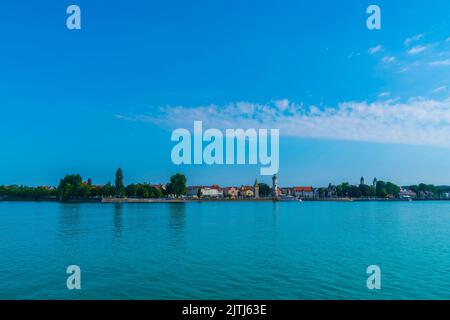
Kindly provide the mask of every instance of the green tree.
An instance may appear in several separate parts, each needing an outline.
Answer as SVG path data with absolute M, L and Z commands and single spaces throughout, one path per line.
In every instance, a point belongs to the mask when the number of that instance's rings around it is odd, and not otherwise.
M 369 197 L 373 194 L 372 193 L 371 187 L 365 184 L 360 184 L 359 187 L 360 193 L 361 191 L 361 196 L 364 197 Z
M 123 173 L 121 169 L 122 168 L 118 168 L 116 174 L 115 182 L 115 186 L 116 196 L 120 198 L 123 198 L 125 194 L 125 189 L 123 181 Z
M 370 188 L 370 195 L 371 197 L 375 197 L 376 195 L 376 186 L 371 185 Z
M 387 182 L 386 185 L 386 190 L 388 194 L 396 196 L 400 193 L 400 187 L 390 182 Z
M 377 181 L 376 188 L 376 196 L 380 198 L 386 198 L 388 194 L 387 190 L 386 189 L 386 183 L 383 181 Z
M 32 187 L 12 185 L 13 186 L 0 186 L 0 198 L 11 199 L 28 199 L 32 200 L 49 199 L 53 199 L 57 197 L 58 193 L 56 189 L 42 186 L 36 187 Z
M 327 194 L 328 189 L 326 188 L 322 187 L 318 189 L 319 194 L 319 198 L 324 198 L 328 195 Z
M 137 195 L 138 186 L 135 184 L 131 184 L 126 187 L 126 192 L 125 192 L 127 197 L 136 197 Z
M 137 187 L 136 193 L 137 197 L 142 198 L 148 198 L 149 195 L 148 192 L 147 188 L 142 184 L 138 184 Z
M 262 197 L 267 197 L 271 195 L 271 187 L 265 183 L 260 183 L 258 184 L 259 188 L 259 196 Z
M 336 191 L 338 196 L 341 197 L 346 197 L 350 196 L 350 184 L 348 182 L 344 182 L 336 187 Z
M 110 182 L 107 183 L 107 184 L 102 187 L 101 193 L 103 197 L 111 197 L 115 195 L 116 191 L 114 187 L 112 186 Z
M 428 186 L 426 184 L 422 183 L 420 183 L 418 187 L 419 192 L 421 191 L 423 192 L 428 191 Z
M 151 187 L 151 194 L 152 198 L 161 198 L 163 195 L 163 190 L 159 188 L 153 187 Z
M 353 198 L 360 198 L 362 194 L 359 187 L 357 186 L 351 185 L 353 186 L 350 186 L 348 193 L 349 196 Z
M 171 177 L 170 182 L 167 186 L 168 193 L 174 195 L 178 197 L 182 195 L 186 195 L 187 191 L 186 183 L 187 181 L 186 177 L 182 174 L 178 173 Z
M 81 184 L 79 188 L 78 189 L 78 198 L 86 199 L 91 197 L 91 186 L 90 186 L 86 184 Z
M 78 174 L 74 174 L 70 175 L 66 175 L 62 180 L 61 178 L 58 188 L 58 194 L 61 200 L 67 200 L 73 198 L 78 198 L 83 196 L 85 194 L 81 191 L 82 185 L 82 177 Z
M 419 196 L 419 191 L 420 191 L 418 186 L 417 185 L 413 185 L 408 188 L 415 193 L 416 193 L 417 196 Z
M 101 187 L 95 186 L 91 186 L 91 197 L 95 198 L 100 197 L 101 197 L 102 193 L 101 195 Z

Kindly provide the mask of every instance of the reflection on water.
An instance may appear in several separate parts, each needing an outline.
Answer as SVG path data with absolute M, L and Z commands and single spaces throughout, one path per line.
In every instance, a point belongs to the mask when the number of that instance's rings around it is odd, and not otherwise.
M 81 232 L 81 207 L 80 209 L 81 204 L 72 204 L 64 203 L 58 206 L 59 214 L 59 236 L 63 238 L 67 238 L 73 236 L 73 237 L 78 236 Z
M 274 226 L 278 223 L 279 215 L 279 202 L 275 201 L 273 202 L 272 203 L 272 215 Z
M 169 220 L 168 221 L 168 248 L 173 252 L 170 259 L 174 265 L 178 266 L 183 264 L 183 262 L 186 258 L 186 236 L 185 232 L 186 224 L 186 203 L 173 203 L 168 205 Z
M 113 228 L 114 232 L 113 235 L 114 239 L 119 239 L 122 232 L 123 224 L 122 220 L 123 220 L 122 214 L 123 216 L 123 211 L 122 204 L 118 203 L 114 205 L 113 224 Z
M 168 206 L 169 210 L 169 225 L 170 229 L 174 234 L 177 238 L 181 238 L 183 235 L 186 222 L 186 207 L 185 203 L 173 203 Z

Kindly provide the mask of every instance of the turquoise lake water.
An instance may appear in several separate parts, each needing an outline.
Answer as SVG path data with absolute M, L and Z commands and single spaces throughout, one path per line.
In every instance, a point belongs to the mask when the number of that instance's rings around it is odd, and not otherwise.
M 28 202 L 0 202 L 0 299 L 450 299 L 450 202 L 369 202 L 365 203 L 305 202 L 225 202 L 170 204 L 71 204 Z M 81 267 L 81 290 L 68 290 L 66 286 L 66 267 L 74 264 Z M 379 265 L 381 269 L 381 290 L 375 291 L 368 290 L 366 268 L 370 265 Z

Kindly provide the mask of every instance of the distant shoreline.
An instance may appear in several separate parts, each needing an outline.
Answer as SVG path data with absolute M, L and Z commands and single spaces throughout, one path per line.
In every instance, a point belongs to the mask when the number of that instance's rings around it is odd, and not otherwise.
M 109 204 L 113 203 L 117 204 L 126 203 L 184 203 L 207 202 L 402 202 L 445 201 L 450 201 L 450 199 L 413 199 L 409 200 L 405 199 L 394 199 L 372 198 L 368 199 L 356 198 L 329 198 L 301 199 L 301 201 L 297 199 L 269 198 L 238 198 L 234 199 L 222 198 L 183 199 L 151 198 L 110 198 L 88 199 L 71 199 L 67 200 L 53 199 L 40 199 L 18 198 L 0 198 L 0 202 L 48 202 L 71 203 L 90 203 Z

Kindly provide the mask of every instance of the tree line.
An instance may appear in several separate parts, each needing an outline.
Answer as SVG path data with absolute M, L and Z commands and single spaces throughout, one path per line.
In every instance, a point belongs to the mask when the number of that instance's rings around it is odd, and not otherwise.
M 49 187 L 33 187 L 13 185 L 9 186 L 0 186 L 0 197 L 8 199 L 50 200 L 52 199 L 65 201 L 70 200 L 76 200 L 93 199 L 113 197 L 124 198 L 122 197 L 151 198 L 158 198 L 171 196 L 178 197 L 187 193 L 186 178 L 183 174 L 178 173 L 172 176 L 169 182 L 164 186 L 154 186 L 148 183 L 135 183 L 125 186 L 123 180 L 123 173 L 120 167 L 116 173 L 114 186 L 109 182 L 104 185 L 93 185 L 91 178 L 84 182 L 80 174 L 70 174 L 61 179 L 57 188 Z
M 337 197 L 362 198 L 377 198 L 398 197 L 401 190 L 401 187 L 391 182 L 380 181 L 376 181 L 376 183 L 372 185 L 363 184 L 356 185 L 352 185 L 347 182 L 342 183 L 336 186 L 331 184 L 326 188 L 319 188 L 318 191 L 319 197 L 323 198 L 336 196 Z M 444 193 L 450 192 L 450 186 L 434 186 L 434 185 L 422 183 L 418 185 L 403 186 L 402 189 L 410 190 L 417 194 L 417 198 L 429 198 L 438 199 L 442 198 Z
M 326 188 L 318 188 L 319 197 L 323 198 L 336 196 L 337 197 L 362 198 L 385 198 L 389 196 L 397 197 L 399 195 L 401 188 L 395 184 L 391 182 L 378 181 L 373 185 L 368 185 L 362 183 L 358 185 L 352 185 L 348 182 L 344 182 L 336 186 L 331 184 Z
M 109 182 L 104 185 L 93 185 L 91 178 L 84 182 L 80 174 L 70 174 L 61 179 L 57 188 L 40 186 L 34 187 L 13 185 L 9 186 L 0 186 L 0 198 L 6 199 L 45 200 L 71 200 L 96 199 L 113 197 L 146 198 L 179 197 L 187 194 L 186 177 L 182 174 L 178 173 L 172 176 L 167 184 L 163 186 L 155 186 L 148 183 L 133 183 L 126 186 L 123 181 L 124 177 L 120 167 L 116 172 L 114 184 Z M 367 185 L 363 183 L 355 185 L 345 182 L 335 186 L 331 184 L 326 188 L 317 188 L 319 198 L 338 197 L 361 198 L 377 198 L 398 197 L 401 188 L 392 182 L 377 181 L 372 185 Z M 446 186 L 437 186 L 421 183 L 421 184 L 402 187 L 416 193 L 418 198 L 433 198 L 438 199 L 442 197 L 443 193 L 450 193 L 450 187 Z M 264 183 L 259 183 L 259 193 L 260 197 L 267 197 L 271 195 L 271 187 Z

